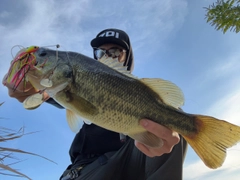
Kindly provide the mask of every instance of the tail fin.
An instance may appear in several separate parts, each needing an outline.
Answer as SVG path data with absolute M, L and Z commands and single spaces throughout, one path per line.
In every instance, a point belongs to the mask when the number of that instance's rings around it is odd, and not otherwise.
M 196 117 L 195 115 L 195 120 L 198 127 L 198 132 L 196 135 L 192 136 L 184 136 L 184 137 L 188 143 L 189 143 L 205 164 L 207 166 L 210 168 L 215 169 L 221 166 L 223 163 L 225 159 L 226 155 L 226 149 L 231 147 L 239 142 L 240 142 L 240 127 L 232 124 L 225 121 L 216 119 L 216 118 L 205 116 L 197 115 Z

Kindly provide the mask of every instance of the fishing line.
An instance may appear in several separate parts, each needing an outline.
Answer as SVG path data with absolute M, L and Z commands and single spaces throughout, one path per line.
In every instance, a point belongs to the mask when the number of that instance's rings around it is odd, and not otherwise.
M 61 46 L 59 44 L 55 45 L 56 47 L 56 56 L 58 61 L 58 48 L 62 47 L 60 48 L 64 49 L 62 50 L 66 52 L 66 54 L 68 62 L 71 66 L 72 68 L 72 66 L 69 55 L 68 54 L 67 48 L 65 48 L 65 47 L 61 45 Z
M 23 46 L 19 45 L 16 45 L 11 48 L 11 54 L 14 60 L 14 61 L 10 62 L 12 63 L 10 64 L 18 62 L 21 64 L 15 64 L 21 67 L 19 68 L 21 69 L 29 64 L 28 60 L 30 53 L 29 51 L 29 54 L 26 50 L 29 50 Z M 51 76 L 52 76 L 54 72 L 57 67 L 58 66 L 63 63 L 58 63 L 59 61 L 59 51 L 60 45 L 58 44 L 54 45 L 50 45 L 42 46 L 40 47 L 47 48 L 52 47 L 56 47 L 56 59 L 55 64 L 53 69 L 49 74 L 45 76 L 46 78 L 45 80 L 43 79 L 42 78 L 43 82 L 41 82 L 45 85 L 50 86 L 52 85 Z M 18 71 L 15 73 L 19 73 L 16 75 L 19 76 L 23 76 L 23 78 L 21 77 L 21 80 L 22 78 L 25 82 L 25 76 L 24 76 L 30 68 L 29 66 L 27 69 L 23 69 L 22 71 Z M 15 58 L 13 55 L 13 49 L 16 47 L 18 47 L 20 50 L 17 52 Z M 66 53 L 67 62 L 71 65 L 70 59 L 67 50 Z M 17 57 L 18 55 L 22 55 L 20 54 L 25 52 L 26 51 L 26 56 L 23 56 Z M 42 68 L 43 68 L 45 64 L 48 60 L 47 58 L 46 61 L 42 64 Z M 21 61 L 25 59 L 27 59 L 27 61 Z M 23 55 L 25 55 L 24 53 Z M 65 64 L 64 62 L 63 64 Z M 15 68 L 17 68 L 16 66 Z
M 60 45 L 58 43 L 56 46 L 56 63 L 58 60 L 58 48 L 60 48 Z
M 69 51 L 67 51 L 67 49 L 63 47 L 64 51 L 65 50 L 68 62 L 69 63 L 72 68 L 73 66 L 70 59 L 69 55 Z
M 58 44 L 54 45 L 50 45 L 40 46 L 45 48 L 52 47 L 56 47 L 56 63 L 58 60 L 58 50 L 60 47 L 60 45 Z
M 47 79 L 42 79 L 42 83 L 46 86 L 46 85 L 48 86 L 49 84 L 51 88 L 52 82 L 51 78 L 54 73 L 54 72 L 57 67 L 58 66 L 62 64 L 66 64 L 64 63 L 58 63 L 59 59 L 59 50 L 58 50 L 60 47 L 60 45 L 58 44 L 54 45 L 44 46 L 41 47 L 56 47 L 56 59 L 55 64 L 52 71 L 50 72 L 51 73 L 45 76 L 46 78 Z M 69 63 L 69 58 L 67 54 L 68 61 Z
M 58 48 L 60 48 L 60 45 L 58 44 L 54 45 L 50 45 L 42 46 L 41 47 L 49 48 L 47 47 L 56 47 L 56 63 L 58 60 Z
M 18 47 L 20 50 L 16 55 L 19 53 L 20 53 L 20 51 L 24 49 L 25 49 L 25 47 L 21 45 L 15 45 L 11 48 L 11 52 L 12 58 L 14 58 L 13 53 L 13 49 L 16 47 Z
M 56 47 L 56 65 L 58 60 L 58 48 L 60 48 L 60 45 L 58 44 L 54 45 L 50 45 L 40 46 L 45 48 L 52 47 Z M 55 69 L 57 65 L 55 66 L 54 70 Z
M 72 67 L 72 66 L 69 55 L 69 53 L 68 55 L 69 51 L 67 51 L 67 49 L 63 46 L 60 47 L 63 48 L 64 51 L 66 52 L 67 60 L 71 67 Z M 57 47 L 58 49 L 60 46 L 60 45 Z M 58 57 L 58 54 L 57 55 Z
M 60 45 L 58 44 L 54 45 L 50 45 L 42 46 L 40 47 L 53 47 L 60 48 Z

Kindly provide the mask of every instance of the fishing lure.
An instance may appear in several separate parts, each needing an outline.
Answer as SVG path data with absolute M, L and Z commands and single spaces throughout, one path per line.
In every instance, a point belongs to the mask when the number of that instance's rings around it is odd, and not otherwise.
M 36 64 L 36 58 L 34 54 L 39 48 L 38 46 L 31 46 L 27 48 L 25 48 L 19 45 L 15 45 L 18 46 L 20 48 L 22 48 L 17 54 L 11 63 L 8 73 L 6 77 L 6 82 L 12 84 L 13 84 L 13 90 L 17 90 L 16 89 L 23 80 L 24 84 L 24 88 L 25 86 L 26 81 L 25 77 L 26 73 L 31 69 L 38 68 L 43 68 L 45 65 L 47 61 L 47 60 L 41 64 L 40 63 L 37 67 Z M 46 85 L 51 86 L 51 82 L 49 78 L 48 82 L 43 80 L 44 85 Z M 60 46 L 58 43 L 57 45 L 45 46 L 46 47 L 56 46 L 56 49 L 60 48 Z M 56 59 L 58 59 L 58 51 L 56 51 Z
M 30 46 L 30 47 L 22 49 L 15 57 L 12 62 L 7 75 L 7 82 L 13 84 L 13 90 L 17 90 L 16 89 L 22 81 L 23 79 L 25 83 L 24 77 L 25 79 L 25 75 L 29 70 L 31 67 L 32 69 L 36 62 L 36 58 L 33 52 L 35 52 L 40 48 L 37 46 Z

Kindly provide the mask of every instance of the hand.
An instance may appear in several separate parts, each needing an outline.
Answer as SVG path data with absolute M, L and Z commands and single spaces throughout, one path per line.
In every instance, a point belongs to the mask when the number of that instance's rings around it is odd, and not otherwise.
M 15 98 L 20 102 L 22 102 L 28 97 L 34 94 L 38 93 L 38 90 L 34 88 L 31 84 L 32 83 L 26 82 L 25 86 L 22 81 L 21 83 L 20 83 L 16 90 L 13 90 L 13 85 L 9 83 L 7 83 L 6 78 L 7 75 L 5 75 L 2 81 L 2 84 L 6 86 L 8 89 L 9 96 Z M 43 95 L 43 99 L 46 100 L 49 98 L 48 94 L 46 92 L 42 92 L 44 93 Z
M 152 148 L 141 143 L 135 140 L 135 146 L 146 155 L 150 157 L 160 156 L 166 153 L 170 153 L 171 152 L 173 147 L 180 141 L 180 138 L 177 132 L 175 132 L 165 127 L 150 120 L 146 119 L 142 119 L 141 121 L 140 119 L 140 125 L 142 126 L 148 131 L 152 133 L 161 139 L 162 139 L 163 143 L 163 146 L 158 148 Z

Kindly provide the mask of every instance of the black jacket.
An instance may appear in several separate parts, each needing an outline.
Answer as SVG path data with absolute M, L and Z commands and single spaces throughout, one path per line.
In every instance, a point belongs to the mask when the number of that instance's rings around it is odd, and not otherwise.
M 84 123 L 82 127 L 75 137 L 70 148 L 69 153 L 70 154 L 71 162 L 73 163 L 77 161 L 81 161 L 82 158 L 87 158 L 91 156 L 98 156 L 107 152 L 114 151 L 118 150 L 124 144 L 120 141 L 120 137 L 119 133 L 116 133 L 105 129 L 95 125 L 94 124 L 88 125 Z M 45 102 L 47 102 L 59 108 L 64 108 L 51 98 L 50 99 Z

